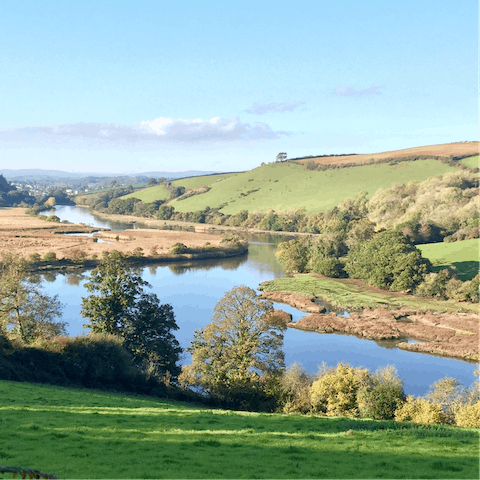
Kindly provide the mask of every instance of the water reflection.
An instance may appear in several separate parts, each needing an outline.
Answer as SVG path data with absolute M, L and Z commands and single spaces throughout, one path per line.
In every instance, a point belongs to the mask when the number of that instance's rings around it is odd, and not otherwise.
M 214 306 L 229 289 L 242 284 L 255 289 L 262 282 L 283 276 L 283 272 L 275 257 L 275 245 L 287 238 L 268 235 L 248 235 L 247 239 L 251 242 L 248 255 L 225 259 L 142 266 L 136 266 L 136 272 L 152 285 L 151 291 L 157 295 L 162 303 L 172 304 L 179 329 L 175 334 L 183 349 L 189 346 L 195 329 L 203 328 L 211 319 Z M 363 366 L 373 371 L 388 364 L 395 365 L 405 382 L 405 389 L 408 394 L 423 395 L 431 384 L 447 375 L 457 379 L 467 386 L 471 383 L 476 365 L 462 361 L 399 350 L 394 342 L 376 342 L 347 335 L 323 334 L 302 331 L 290 328 L 285 333 L 284 349 L 287 366 L 298 360 L 311 373 L 315 373 L 322 362 L 334 365 L 344 360 L 355 366 Z M 68 333 L 74 335 L 84 333 L 83 324 L 87 321 L 80 316 L 81 299 L 89 294 L 84 287 L 90 272 L 78 270 L 68 274 L 45 272 L 43 285 L 47 294 L 58 295 L 64 305 L 63 320 L 69 322 Z M 274 307 L 292 314 L 292 320 L 297 321 L 306 314 L 284 304 L 275 303 Z M 190 362 L 189 355 L 185 353 L 183 363 Z

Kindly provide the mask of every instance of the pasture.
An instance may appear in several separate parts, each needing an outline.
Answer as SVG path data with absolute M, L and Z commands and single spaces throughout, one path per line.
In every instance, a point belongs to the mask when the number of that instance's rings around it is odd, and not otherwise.
M 422 256 L 429 259 L 432 263 L 434 272 L 450 266 L 456 267 L 458 273 L 458 277 L 463 281 L 472 279 L 479 271 L 479 239 L 469 239 L 450 243 L 444 242 L 420 245 L 416 247 L 422 252 Z
M 216 410 L 153 398 L 34 384 L 0 381 L 0 464 L 38 469 L 62 478 L 369 478 L 479 478 L 478 429 L 332 417 L 303 416 Z M 4 474 L 3 478 L 11 478 L 11 474 Z
M 170 203 L 176 211 L 185 212 L 202 210 L 206 207 L 215 208 L 223 206 L 220 211 L 226 214 L 235 214 L 243 210 L 251 212 L 305 207 L 307 213 L 319 212 L 330 209 L 339 204 L 346 198 L 353 198 L 358 194 L 365 191 L 370 197 L 379 189 L 389 188 L 397 182 L 406 183 L 414 180 L 421 181 L 456 169 L 438 160 L 419 160 L 410 162 L 404 162 L 394 165 L 384 164 L 319 171 L 307 170 L 297 163 L 289 162 L 268 164 L 246 172 L 234 174 L 212 185 L 208 192 L 182 200 L 174 200 Z
M 475 155 L 477 156 L 474 156 L 466 158 L 460 160 L 459 163 L 470 168 L 479 168 L 479 155 Z

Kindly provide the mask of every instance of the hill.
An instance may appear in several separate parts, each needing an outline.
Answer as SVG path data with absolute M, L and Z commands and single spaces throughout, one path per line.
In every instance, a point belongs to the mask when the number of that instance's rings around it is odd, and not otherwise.
M 413 180 L 422 181 L 433 176 L 443 174 L 450 171 L 454 171 L 456 167 L 445 164 L 438 160 L 419 160 L 414 162 L 402 162 L 395 165 L 383 164 L 319 171 L 306 170 L 302 165 L 292 162 L 274 163 L 262 166 L 247 172 L 233 174 L 213 184 L 207 192 L 184 199 L 176 199 L 169 203 L 179 212 L 188 212 L 202 210 L 206 207 L 217 208 L 224 214 L 235 214 L 243 210 L 254 211 L 265 211 L 275 209 L 305 208 L 307 213 L 320 212 L 332 208 L 340 203 L 346 198 L 354 198 L 359 192 L 367 191 L 370 198 L 377 190 L 388 188 L 398 182 L 407 183 Z
M 301 157 L 289 160 L 304 164 L 309 161 L 313 161 L 317 164 L 330 165 L 339 165 L 349 163 L 357 163 L 361 164 L 368 161 L 373 160 L 395 159 L 413 157 L 450 157 L 457 159 L 478 155 L 479 149 L 479 142 L 458 142 L 456 143 L 424 146 L 385 152 L 368 154 L 334 155 Z
M 363 420 L 349 418 L 287 415 L 216 410 L 156 398 L 6 381 L 0 381 L 0 405 L 2 429 L 10 434 L 0 436 L 1 464 L 33 468 L 64 478 L 393 478 L 478 478 L 478 429 L 439 425 L 419 425 L 403 422 Z

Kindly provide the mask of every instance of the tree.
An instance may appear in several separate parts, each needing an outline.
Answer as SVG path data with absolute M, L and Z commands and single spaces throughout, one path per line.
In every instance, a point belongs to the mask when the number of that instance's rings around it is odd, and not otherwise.
M 147 187 L 149 187 L 153 186 L 157 184 L 157 182 L 155 178 L 150 178 L 147 183 Z
M 281 152 L 277 154 L 276 158 L 276 162 L 280 162 L 285 161 L 287 157 L 287 153 L 285 152 Z
M 57 296 L 51 297 L 43 293 L 41 287 L 27 280 L 28 262 L 22 258 L 7 254 L 0 259 L 0 329 L 18 335 L 23 342 L 30 343 L 39 338 L 46 338 L 66 334 L 66 322 L 59 322 L 55 319 L 60 316 L 62 306 Z
M 138 368 L 159 376 L 171 376 L 175 378 L 180 371 L 176 364 L 182 350 L 171 331 L 178 329 L 171 305 L 167 304 L 161 305 L 157 295 L 144 293 L 144 286 L 151 286 L 132 270 L 121 253 L 115 250 L 111 252 L 103 252 L 102 263 L 92 271 L 91 280 L 84 285 L 91 295 L 82 299 L 81 315 L 89 319 L 90 323 L 83 326 L 91 328 L 92 333 L 112 334 L 124 340 L 124 346 L 132 355 Z
M 253 407 L 259 396 L 267 396 L 273 385 L 284 370 L 283 336 L 286 325 L 280 318 L 274 315 L 272 304 L 256 295 L 254 290 L 245 286 L 238 286 L 227 292 L 214 308 L 213 321 L 203 329 L 195 331 L 193 340 L 188 350 L 192 356 L 192 363 L 183 369 L 181 377 L 184 384 L 200 387 L 205 392 L 216 398 L 236 405 Z
M 358 278 L 377 287 L 394 291 L 411 290 L 417 286 L 428 272 L 429 266 L 428 260 L 423 259 L 420 251 L 413 245 L 399 232 L 387 230 L 380 233 L 369 241 L 355 245 L 349 250 L 345 266 L 345 270 L 351 278 Z

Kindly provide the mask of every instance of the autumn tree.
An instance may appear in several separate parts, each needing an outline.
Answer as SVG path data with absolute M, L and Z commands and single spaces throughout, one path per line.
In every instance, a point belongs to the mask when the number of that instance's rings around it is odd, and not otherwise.
M 30 343 L 39 338 L 49 338 L 59 335 L 66 334 L 66 323 L 55 320 L 60 316 L 62 306 L 57 296 L 51 297 L 45 294 L 40 286 L 28 280 L 28 263 L 24 258 L 6 254 L 0 260 L 0 330 L 16 335 L 25 343 Z
M 199 387 L 206 393 L 222 402 L 242 408 L 262 408 L 258 404 L 268 398 L 284 369 L 284 354 L 282 350 L 285 323 L 275 315 L 271 302 L 258 297 L 254 290 L 245 286 L 238 286 L 227 292 L 214 308 L 213 321 L 203 329 L 195 331 L 193 340 L 188 350 L 192 356 L 192 363 L 183 369 L 181 379 L 183 384 Z

